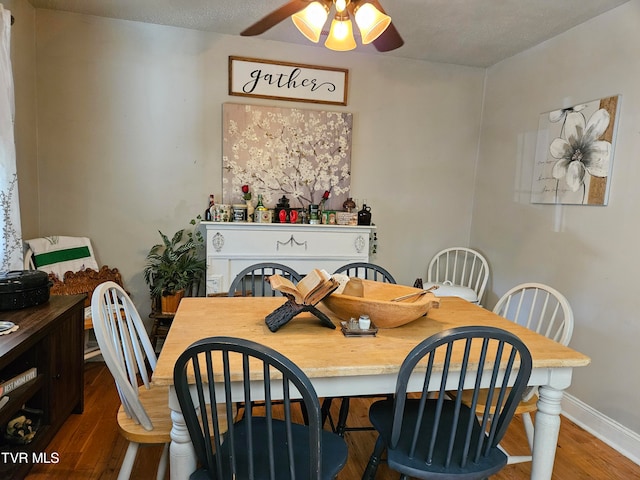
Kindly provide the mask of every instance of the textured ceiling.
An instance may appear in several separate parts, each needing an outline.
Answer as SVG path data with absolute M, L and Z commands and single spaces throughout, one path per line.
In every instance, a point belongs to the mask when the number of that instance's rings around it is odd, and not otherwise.
M 401 48 L 380 55 L 386 55 L 471 66 L 486 67 L 525 50 L 624 3 L 629 0 L 380 0 L 405 42 Z M 34 7 L 66 11 L 98 16 L 138 21 L 235 35 L 267 14 L 284 4 L 287 0 L 29 0 Z M 288 19 L 258 37 L 285 42 L 314 45 L 300 35 Z M 359 45 L 355 51 L 377 53 L 373 47 Z

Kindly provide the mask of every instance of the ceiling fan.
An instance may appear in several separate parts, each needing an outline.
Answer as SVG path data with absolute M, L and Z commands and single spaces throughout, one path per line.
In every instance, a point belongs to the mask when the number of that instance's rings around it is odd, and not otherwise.
M 378 0 L 291 0 L 241 32 L 241 36 L 255 36 L 263 33 L 290 16 L 299 31 L 313 42 L 318 42 L 327 18 L 332 11 L 334 15 L 325 46 L 334 50 L 349 50 L 355 48 L 356 44 L 353 35 L 351 18 L 355 20 L 360 31 L 363 44 L 372 43 L 377 50 L 383 52 L 394 50 L 402 46 L 404 42 L 400 35 L 380 4 Z

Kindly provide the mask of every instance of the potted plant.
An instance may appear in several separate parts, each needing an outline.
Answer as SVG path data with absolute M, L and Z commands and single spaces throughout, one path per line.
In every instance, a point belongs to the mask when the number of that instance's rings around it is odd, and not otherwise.
M 144 270 L 144 278 L 150 289 L 151 295 L 163 314 L 175 313 L 178 305 L 186 290 L 199 280 L 205 271 L 206 263 L 201 254 L 203 239 L 201 233 L 187 229 L 183 229 L 176 232 L 171 239 L 160 231 L 159 232 L 163 242 L 153 246 L 147 256 L 147 264 Z M 195 220 L 190 223 L 195 224 Z

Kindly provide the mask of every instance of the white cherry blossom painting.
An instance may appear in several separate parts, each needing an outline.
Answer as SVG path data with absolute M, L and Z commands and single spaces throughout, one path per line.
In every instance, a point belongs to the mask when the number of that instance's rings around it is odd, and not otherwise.
M 266 207 L 274 208 L 282 196 L 286 196 L 293 208 L 306 207 L 310 204 L 322 203 L 326 210 L 341 210 L 343 202 L 348 198 L 351 175 L 352 114 L 348 113 L 227 103 L 223 105 L 223 202 L 229 204 L 244 203 L 242 187 L 247 186 L 254 201 L 261 194 Z
M 613 161 L 613 154 L 617 114 L 619 107 L 619 96 L 614 96 L 575 105 L 545 113 L 540 116 L 532 185 L 531 203 L 587 205 L 607 205 Z

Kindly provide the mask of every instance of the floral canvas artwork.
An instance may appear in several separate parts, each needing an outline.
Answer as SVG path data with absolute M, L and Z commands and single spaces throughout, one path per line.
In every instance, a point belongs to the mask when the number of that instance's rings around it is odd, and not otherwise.
M 296 208 L 320 203 L 325 198 L 324 209 L 341 210 L 343 202 L 348 198 L 350 186 L 350 176 L 352 125 L 352 113 L 259 106 L 227 103 L 223 105 L 223 202 L 229 204 L 244 203 L 242 186 L 249 186 L 254 201 L 260 193 L 266 206 L 272 209 L 283 195 L 289 199 L 291 207 Z
M 619 108 L 619 96 L 613 96 L 576 105 L 542 114 L 540 117 L 532 184 L 531 203 L 589 205 L 606 205 L 608 200 L 612 168 L 617 112 Z

